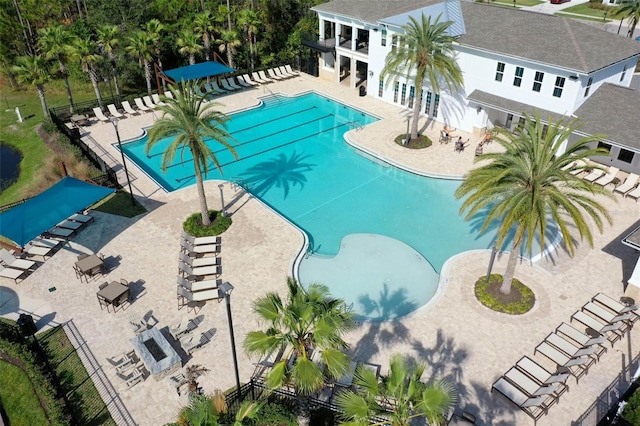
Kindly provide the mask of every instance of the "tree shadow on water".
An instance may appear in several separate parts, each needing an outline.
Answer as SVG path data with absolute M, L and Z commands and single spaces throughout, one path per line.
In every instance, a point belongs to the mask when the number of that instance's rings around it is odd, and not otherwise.
M 417 307 L 416 303 L 407 300 L 405 288 L 398 288 L 391 291 L 387 283 L 383 283 L 383 289 L 380 293 L 378 300 L 372 299 L 369 294 L 362 295 L 357 299 L 367 319 L 374 321 L 380 321 L 399 317 L 405 315 L 414 311 Z
M 305 173 L 310 171 L 316 165 L 305 161 L 310 156 L 300 154 L 293 152 L 288 158 L 282 153 L 269 160 L 258 163 L 248 169 L 241 175 L 247 184 L 253 194 L 260 197 L 266 194 L 271 188 L 282 188 L 285 199 L 292 187 L 299 186 L 301 189 L 307 181 Z

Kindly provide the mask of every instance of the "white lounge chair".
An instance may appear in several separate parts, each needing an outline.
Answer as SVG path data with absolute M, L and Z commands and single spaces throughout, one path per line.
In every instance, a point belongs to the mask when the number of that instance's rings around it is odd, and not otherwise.
M 578 346 L 561 336 L 553 332 L 546 337 L 545 341 L 549 343 L 567 355 L 572 358 L 583 356 L 596 356 L 598 360 L 600 355 L 603 351 L 604 352 L 600 346 L 592 346 L 586 347 Z
M 557 398 L 559 393 L 563 391 L 565 388 L 561 383 L 555 383 L 543 385 L 538 383 L 532 378 L 528 376 L 522 371 L 515 367 L 513 367 L 505 373 L 503 377 L 523 390 L 529 395 L 533 397 L 546 395 L 550 395 Z
M 629 324 L 638 317 L 632 312 L 627 312 L 620 314 L 615 314 L 604 308 L 600 305 L 593 302 L 587 302 L 582 308 L 583 311 L 586 311 L 603 320 L 611 324 L 618 322 L 624 322 Z
M 557 383 L 563 385 L 567 390 L 568 388 L 566 382 L 569 376 L 569 373 L 551 373 L 539 364 L 526 356 L 525 356 L 516 363 L 516 367 L 534 379 L 542 385 L 545 385 Z M 559 395 L 565 391 L 560 391 Z
M 135 98 L 134 101 L 139 111 L 145 112 L 147 111 L 151 111 L 151 108 L 148 107 L 144 105 L 143 100 L 140 98 Z
M 247 74 L 242 74 L 244 75 L 240 76 L 245 83 L 251 86 L 258 86 L 259 84 L 251 79 L 251 77 Z
M 293 76 L 298 76 L 299 74 L 299 72 L 292 69 L 291 65 L 286 63 L 285 68 L 288 73 L 295 75 Z
M 273 79 L 269 78 L 266 74 L 264 70 L 260 70 L 259 72 L 258 70 L 258 74 L 260 78 L 268 83 L 270 83 L 274 81 Z
M 183 252 L 179 253 L 179 259 L 184 263 L 192 267 L 214 266 L 218 264 L 219 258 L 215 257 L 192 257 Z
M 175 99 L 175 98 L 173 94 L 170 90 L 166 90 L 165 92 L 164 90 L 164 95 L 169 99 Z
M 179 270 L 183 276 L 194 277 L 201 277 L 214 276 L 216 277 L 220 275 L 221 269 L 219 265 L 216 265 L 197 267 L 192 268 L 192 267 L 182 262 L 179 262 Z
M 573 168 L 570 168 L 569 173 L 576 176 L 585 171 L 585 168 L 588 166 L 587 163 L 581 160 L 578 160 L 573 163 Z
M 124 115 L 118 111 L 115 105 L 116 104 L 108 104 L 107 107 L 112 117 L 120 118 L 124 117 Z
M 259 72 L 252 72 L 251 77 L 252 75 L 253 80 L 261 84 L 266 84 L 270 82 L 260 77 L 261 76 L 257 73 Z
M 135 314 L 130 314 L 128 317 L 129 327 L 133 330 L 136 335 L 140 334 L 145 331 L 148 330 L 148 325 L 147 321 L 142 318 L 135 316 Z
M 30 256 L 41 256 L 45 261 L 47 256 L 51 257 L 54 251 L 54 248 L 44 247 L 32 245 L 29 245 L 25 247 L 24 252 L 28 254 Z
M 61 241 L 53 239 L 51 239 L 40 237 L 35 237 L 30 243 L 34 246 L 44 247 L 49 248 L 54 248 L 61 244 Z
M 211 95 L 214 96 L 222 92 L 219 92 L 212 86 L 210 82 L 208 82 L 204 84 L 204 89 L 206 93 Z
M 289 73 L 284 66 L 281 66 L 277 68 L 279 69 L 281 74 L 286 77 L 291 78 L 296 76 L 296 74 Z
M 625 196 L 628 197 L 635 199 L 637 203 L 637 201 L 640 197 L 640 185 L 633 190 L 627 193 Z
M 492 386 L 492 389 L 497 391 L 511 401 L 523 411 L 532 418 L 536 420 L 545 415 L 549 406 L 556 400 L 547 396 L 531 397 L 527 395 L 517 387 L 501 376 Z
M 615 342 L 620 339 L 624 333 L 625 322 L 618 322 L 614 324 L 607 324 L 581 311 L 578 311 L 572 315 L 571 319 L 576 321 L 591 329 L 596 331 L 597 333 L 605 335 L 610 343 L 611 342 L 612 347 Z
M 599 168 L 593 168 L 591 172 L 581 178 L 590 182 L 593 182 L 603 176 L 604 176 L 605 172 L 605 171 Z
M 108 122 L 110 121 L 108 117 L 105 116 L 100 107 L 94 107 L 93 110 L 95 117 L 102 122 Z
M 7 250 L 1 247 L 0 252 L 0 260 L 5 266 L 16 269 L 23 270 L 29 270 L 37 264 L 34 261 L 19 259 L 14 256 Z
M 233 88 L 237 90 L 243 89 L 243 86 L 239 85 L 238 85 L 233 77 L 228 77 L 226 80 L 229 85 Z
M 636 311 L 640 308 L 639 304 L 628 306 L 603 293 L 599 293 L 591 299 L 592 301 L 600 304 L 613 312 L 618 315 L 623 314 L 629 312 L 634 312 L 638 317 L 638 312 Z
M 196 280 L 189 280 L 181 276 L 177 276 L 177 283 L 181 286 L 193 293 L 203 291 L 216 289 L 221 284 L 221 280 L 219 279 Z
M 168 105 L 165 102 L 161 101 L 159 95 L 157 94 L 152 94 L 152 99 L 155 104 L 161 106 L 163 106 Z
M 266 72 L 270 78 L 277 80 L 283 80 L 286 78 L 277 73 L 276 72 L 274 68 L 272 68 L 267 70 L 266 71 Z
M 587 372 L 589 367 L 595 362 L 595 360 L 586 355 L 579 357 L 572 358 L 545 341 L 538 345 L 535 349 L 534 353 L 539 353 L 545 356 L 559 366 L 566 367 L 568 372 L 576 378 L 576 381 Z
M 186 288 L 180 285 L 177 285 L 178 310 L 185 306 L 191 306 L 190 302 L 201 302 L 209 300 L 219 299 L 219 294 L 217 288 L 208 290 L 193 292 L 190 291 Z
M 220 94 L 226 93 L 228 91 L 220 87 L 215 79 L 214 79 L 210 81 L 211 85 L 215 90 L 217 92 Z
M 12 268 L 4 267 L 0 270 L 0 277 L 8 278 L 13 279 L 17 284 L 17 280 L 28 271 L 24 270 L 16 269 Z
M 113 357 L 107 357 L 107 361 L 120 372 L 124 370 L 129 366 L 133 366 L 133 359 L 131 355 L 123 352 L 123 353 L 117 355 Z
M 595 183 L 600 185 L 604 187 L 605 186 L 613 182 L 616 177 L 616 176 L 619 171 L 620 170 L 616 167 L 610 166 L 606 174 L 602 177 L 596 180 Z
M 140 112 L 133 109 L 130 104 L 129 101 L 122 101 L 122 106 L 125 112 L 130 115 L 135 115 L 140 113 Z
M 602 345 L 604 345 L 607 341 L 606 337 L 602 336 L 596 337 L 592 337 L 585 334 L 576 328 L 569 324 L 564 322 L 556 329 L 556 333 L 560 333 L 574 341 L 580 345 L 586 347 L 596 345 L 601 345 L 606 351 L 606 347 Z
M 183 317 L 179 323 L 169 327 L 169 332 L 174 339 L 178 340 L 182 336 L 187 333 L 191 331 L 190 329 L 191 319 L 187 318 L 188 317 Z
M 196 246 L 200 245 L 219 244 L 221 243 L 221 238 L 222 237 L 218 236 L 195 237 L 182 230 L 181 234 L 181 238 L 189 242 L 193 245 Z
M 631 172 L 627 177 L 625 181 L 621 184 L 614 188 L 614 192 L 617 192 L 626 195 L 626 193 L 630 191 L 637 185 L 639 180 L 640 180 L 640 176 Z
M 149 108 L 152 109 L 154 109 L 158 106 L 151 100 L 150 96 L 147 95 L 142 97 L 143 100 L 145 105 Z
M 117 372 L 118 377 L 125 381 L 128 387 L 132 387 L 143 380 L 143 376 L 141 371 L 138 368 L 134 367 L 125 374 Z
M 236 78 L 239 85 L 246 88 L 251 87 L 253 87 L 253 84 L 248 84 L 242 76 L 237 76 Z
M 188 240 L 181 240 L 180 243 L 183 250 L 184 251 L 191 256 L 209 254 L 215 254 L 220 252 L 220 246 L 216 244 L 196 245 L 191 244 Z

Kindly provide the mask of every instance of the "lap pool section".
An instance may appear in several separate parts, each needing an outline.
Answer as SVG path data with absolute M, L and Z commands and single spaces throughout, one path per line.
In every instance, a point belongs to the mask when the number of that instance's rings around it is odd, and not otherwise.
M 301 262 L 298 272 L 301 283 L 321 282 L 330 288 L 334 296 L 345 299 L 361 319 L 384 320 L 405 315 L 426 304 L 436 291 L 440 270 L 447 259 L 463 251 L 490 248 L 494 232 L 478 234 L 483 218 L 466 222 L 458 213 L 460 204 L 453 195 L 460 181 L 429 178 L 412 174 L 362 154 L 343 140 L 344 133 L 376 121 L 375 117 L 313 92 L 294 97 L 277 96 L 266 99 L 259 107 L 231 115 L 227 128 L 237 141 L 238 161 L 220 145 L 212 144 L 225 176 L 212 169 L 206 178 L 242 181 L 250 192 L 305 231 L 310 238 L 311 252 Z M 148 156 L 144 152 L 147 138 L 123 145 L 125 153 L 169 192 L 195 183 L 193 167 L 188 149 L 163 173 L 160 168 L 162 154 L 170 140 L 158 142 Z

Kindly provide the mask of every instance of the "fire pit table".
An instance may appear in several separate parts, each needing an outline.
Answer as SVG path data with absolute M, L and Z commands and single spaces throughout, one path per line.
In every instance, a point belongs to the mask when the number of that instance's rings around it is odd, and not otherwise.
M 135 351 L 143 362 L 155 380 L 159 380 L 168 375 L 174 372 L 181 367 L 181 358 L 161 332 L 154 327 L 132 338 L 131 341 Z

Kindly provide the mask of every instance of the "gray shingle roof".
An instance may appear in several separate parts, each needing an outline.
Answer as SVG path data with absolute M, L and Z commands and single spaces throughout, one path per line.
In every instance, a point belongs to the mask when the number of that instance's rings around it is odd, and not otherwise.
M 502 97 L 478 90 L 474 90 L 471 94 L 468 95 L 467 99 L 488 107 L 511 113 L 518 116 L 525 112 L 532 115 L 537 111 L 542 121 L 546 122 L 550 119 L 556 121 L 563 118 L 562 115 L 549 111 L 538 108 L 510 99 Z
M 421 8 L 429 5 L 443 2 L 443 0 L 336 0 L 321 4 L 312 8 L 313 11 L 332 13 L 347 17 L 356 18 L 368 23 L 374 24 L 382 18 L 389 17 Z
M 516 57 L 524 58 L 584 73 L 589 73 L 636 55 L 640 55 L 640 42 L 614 35 L 569 18 L 524 11 L 490 5 L 461 1 L 463 15 L 467 33 L 459 38 L 459 44 Z
M 640 151 L 640 122 L 638 115 L 640 108 L 640 91 L 607 83 L 603 85 L 579 108 L 575 111 L 575 115 L 580 119 L 579 131 L 590 135 L 601 133 L 607 135 L 608 140 L 631 150 Z

